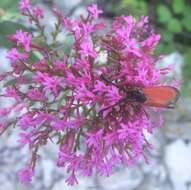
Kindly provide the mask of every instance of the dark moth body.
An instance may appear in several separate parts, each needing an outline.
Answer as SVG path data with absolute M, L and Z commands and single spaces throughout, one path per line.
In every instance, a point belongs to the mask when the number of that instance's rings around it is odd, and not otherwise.
M 126 99 L 132 100 L 137 102 L 140 103 L 144 103 L 147 99 L 143 92 L 141 90 L 137 89 L 135 90 L 130 90 L 126 91 Z

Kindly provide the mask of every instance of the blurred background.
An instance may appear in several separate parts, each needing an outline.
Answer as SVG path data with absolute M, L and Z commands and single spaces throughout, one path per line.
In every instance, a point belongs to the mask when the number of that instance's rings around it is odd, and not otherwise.
M 102 178 L 95 175 L 91 178 L 79 178 L 79 185 L 72 187 L 67 187 L 65 183 L 65 173 L 61 169 L 57 168 L 55 163 L 57 154 L 57 148 L 54 144 L 50 144 L 41 151 L 42 155 L 37 168 L 37 174 L 31 185 L 27 186 L 21 185 L 18 181 L 16 174 L 18 170 L 26 161 L 27 150 L 20 150 L 19 146 L 16 141 L 16 130 L 14 130 L 14 135 L 11 131 L 3 135 L 0 139 L 0 190 L 63 190 L 72 190 L 76 189 L 81 190 L 191 190 L 191 93 L 191 0 L 100 0 L 94 1 L 88 0 L 31 0 L 31 2 L 37 3 L 45 9 L 45 17 L 42 21 L 50 32 L 54 27 L 55 19 L 50 8 L 57 7 L 66 15 L 75 17 L 86 13 L 85 9 L 86 5 L 95 2 L 104 10 L 103 18 L 109 22 L 114 17 L 122 14 L 126 15 L 130 14 L 137 18 L 142 15 L 149 15 L 151 23 L 151 27 L 161 34 L 162 38 L 155 54 L 165 54 L 166 56 L 161 60 L 161 64 L 167 65 L 172 64 L 176 67 L 174 73 L 181 82 L 181 97 L 175 110 L 167 110 L 165 114 L 166 120 L 164 128 L 155 130 L 153 136 L 148 136 L 149 141 L 153 143 L 154 149 L 148 155 L 151 164 L 146 164 L 142 161 L 136 166 L 129 168 L 117 168 L 113 175 L 108 178 Z M 32 30 L 24 18 L 19 15 L 18 4 L 19 0 L 0 0 L 0 73 L 9 69 L 9 63 L 6 57 L 6 52 L 10 45 L 6 38 L 7 35 L 14 33 L 17 28 L 26 28 Z M 6 102 L 0 102 L 0 106 L 6 104 Z

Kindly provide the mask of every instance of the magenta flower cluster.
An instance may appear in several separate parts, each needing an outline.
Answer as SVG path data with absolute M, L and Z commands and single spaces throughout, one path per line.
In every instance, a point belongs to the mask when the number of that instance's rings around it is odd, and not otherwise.
M 12 106 L 0 108 L 1 119 L 0 130 L 1 134 L 14 125 L 20 132 L 18 142 L 23 146 L 28 146 L 31 153 L 25 167 L 19 171 L 18 175 L 22 183 L 29 183 L 35 174 L 36 163 L 39 157 L 38 152 L 41 147 L 51 141 L 59 146 L 57 166 L 65 168 L 68 175 L 66 181 L 70 186 L 78 183 L 76 175 L 91 176 L 95 172 L 104 176 L 109 176 L 116 165 L 124 164 L 128 166 L 137 162 L 141 158 L 146 158 L 145 151 L 152 146 L 146 141 L 145 132 L 152 133 L 153 129 L 160 126 L 161 122 L 155 123 L 148 113 L 149 108 L 142 104 L 134 102 L 124 101 L 125 94 L 123 89 L 127 89 L 157 85 L 161 85 L 161 80 L 168 72 L 169 68 L 158 68 L 156 64 L 158 58 L 154 54 L 155 47 L 160 39 L 160 35 L 154 33 L 149 26 L 147 17 L 142 17 L 138 20 L 130 16 L 122 16 L 115 18 L 111 25 L 106 26 L 103 20 L 99 19 L 101 12 L 95 3 L 87 8 L 88 16 L 82 16 L 78 19 L 74 20 L 64 16 L 57 10 L 53 10 L 58 22 L 54 25 L 56 30 L 52 32 L 52 43 L 46 44 L 45 28 L 40 21 L 43 17 L 43 10 L 30 4 L 29 0 L 21 0 L 20 5 L 21 13 L 29 18 L 30 23 L 34 24 L 39 31 L 39 35 L 20 30 L 8 37 L 14 44 L 7 56 L 11 63 L 12 70 L 0 75 L 0 80 L 5 84 L 1 96 L 14 99 Z M 64 32 L 69 40 L 57 41 L 59 32 Z

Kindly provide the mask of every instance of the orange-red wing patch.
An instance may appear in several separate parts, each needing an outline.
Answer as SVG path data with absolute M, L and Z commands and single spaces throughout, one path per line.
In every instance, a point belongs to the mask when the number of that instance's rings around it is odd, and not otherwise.
M 175 88 L 170 86 L 155 86 L 153 87 L 147 87 L 143 88 L 144 95 L 145 95 L 147 99 L 145 103 L 147 105 L 155 107 L 173 108 L 174 108 L 174 105 L 178 99 L 180 95 L 179 90 Z

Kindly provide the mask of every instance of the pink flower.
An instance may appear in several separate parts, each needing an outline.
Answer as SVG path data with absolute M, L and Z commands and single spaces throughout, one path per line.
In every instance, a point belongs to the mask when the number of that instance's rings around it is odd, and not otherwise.
M 97 5 L 95 4 L 90 5 L 87 9 L 88 11 L 94 19 L 97 19 L 99 16 L 103 11 L 98 9 Z
M 152 52 L 154 50 L 160 39 L 160 35 L 156 34 L 151 34 L 153 35 L 149 36 L 149 38 L 148 38 L 141 43 L 141 45 L 144 49 L 144 51 Z
M 32 180 L 33 175 L 34 177 L 34 171 L 31 167 L 27 165 L 26 167 L 19 171 L 18 175 L 19 179 L 21 182 L 21 183 L 26 184 L 30 183 Z
M 94 25 L 93 27 L 95 31 L 97 30 L 101 30 L 105 28 L 106 26 L 105 22 L 103 21 L 100 22 L 95 24 Z
M 106 176 L 107 177 L 112 174 L 113 168 L 113 167 L 112 163 L 108 160 L 109 161 L 104 161 L 101 165 L 100 163 L 99 174 L 102 176 Z
M 117 31 L 120 30 L 126 29 L 129 33 L 133 31 L 131 30 L 135 27 L 136 21 L 133 17 L 134 16 L 129 15 L 131 16 L 127 16 L 123 15 L 125 16 L 120 16 L 115 19 L 112 24 L 112 28 Z M 126 36 L 129 37 L 129 36 L 130 35 Z
M 93 103 L 96 97 L 95 96 L 91 91 L 87 89 L 85 85 L 81 84 L 76 90 L 76 99 L 80 100 L 83 104 L 86 104 Z
M 122 54 L 125 56 L 131 53 L 140 58 L 143 56 L 143 55 L 140 49 L 137 41 L 135 40 L 137 39 L 132 39 L 128 41 L 126 47 L 122 50 Z
M 152 133 L 155 128 L 160 127 L 163 123 L 162 111 L 148 106 L 144 96 L 145 87 L 160 86 L 165 84 L 165 77 L 173 70 L 172 65 L 164 68 L 158 68 L 157 61 L 161 58 L 154 55 L 154 51 L 161 36 L 149 30 L 148 17 L 142 17 L 138 20 L 130 16 L 120 16 L 114 19 L 110 27 L 105 27 L 101 20 L 96 21 L 101 13 L 96 4 L 93 4 L 87 8 L 89 14 L 78 19 L 71 19 L 54 10 L 57 20 L 53 34 L 53 38 L 60 34 L 63 24 L 65 33 L 69 35 L 64 43 L 58 44 L 56 40 L 50 45 L 45 39 L 44 27 L 39 20 L 43 17 L 43 9 L 31 6 L 29 0 L 21 0 L 20 7 L 23 15 L 27 16 L 31 24 L 35 24 L 37 29 L 34 36 L 27 32 L 20 30 L 8 38 L 19 48 L 12 47 L 7 56 L 11 61 L 11 72 L 0 74 L 0 79 L 4 86 L 2 96 L 15 98 L 15 103 L 8 107 L 0 109 L 1 122 L 0 129 L 1 134 L 10 126 L 15 125 L 20 127 L 18 142 L 23 146 L 27 145 L 30 150 L 30 164 L 20 171 L 18 175 L 22 183 L 29 183 L 34 175 L 34 169 L 40 154 L 39 149 L 53 140 L 59 148 L 57 166 L 65 169 L 68 174 L 66 182 L 70 186 L 78 183 L 76 175 L 91 176 L 96 170 L 99 175 L 109 176 L 117 165 L 135 165 L 142 158 L 146 160 L 145 149 L 152 148 L 145 136 L 145 132 Z M 177 81 L 172 78 L 171 86 L 176 85 Z M 39 41 L 39 36 L 43 36 L 42 41 Z M 105 55 L 103 61 L 101 55 Z
M 89 70 L 89 66 L 90 66 L 88 61 L 83 59 L 77 59 L 73 67 L 75 67 L 75 69 L 79 70 L 83 70 L 81 69 L 86 70 L 88 71 Z
M 27 114 L 23 114 L 20 118 L 19 120 L 18 118 L 18 125 L 24 130 L 28 129 L 29 127 L 34 125 L 33 120 L 33 115 L 35 114 L 29 113 L 25 113 Z
M 67 184 L 70 185 L 78 184 L 77 178 L 76 177 L 74 173 L 72 173 L 68 179 L 66 181 Z
M 67 62 L 67 58 L 68 57 L 64 56 L 63 60 L 57 60 L 53 63 L 54 65 L 54 70 L 57 71 L 64 73 L 66 73 L 67 69 L 67 64 L 66 66 Z
M 82 84 L 81 83 L 78 78 L 76 78 L 74 74 L 72 72 L 68 71 L 67 70 L 66 75 L 65 83 L 70 86 L 74 87 L 78 87 L 80 85 L 78 84 Z
M 53 129 L 58 130 L 62 130 L 66 129 L 66 122 L 67 121 L 63 120 L 57 118 L 54 118 L 52 122 L 51 123 L 51 127 L 52 125 Z
M 27 113 L 26 113 L 21 116 L 18 121 L 18 125 L 24 130 L 25 130 L 30 127 L 30 126 L 35 127 L 35 125 L 39 125 L 43 123 L 46 120 L 51 120 L 51 119 L 50 115 L 42 112 L 35 113 L 34 111 L 33 113 L 31 112 Z
M 61 11 L 57 8 L 54 7 L 52 10 L 54 14 L 59 20 L 61 23 L 63 22 L 64 18 L 64 16 L 63 16 Z
M 91 82 L 91 74 L 88 68 L 87 70 L 85 67 L 83 67 L 81 72 L 82 74 L 82 76 L 78 79 L 82 81 L 83 81 L 84 85 L 88 85 L 91 84 L 92 80 Z
M 95 93 L 99 93 L 100 95 L 103 94 L 105 94 L 108 90 L 109 92 L 109 88 L 111 87 L 106 86 L 105 83 L 99 80 L 96 80 L 95 86 L 94 87 L 94 91 Z
M 32 89 L 27 92 L 27 96 L 32 100 L 41 101 L 47 101 L 48 99 L 44 94 L 37 89 Z
M 90 23 L 84 23 L 86 24 L 82 24 L 81 28 L 83 37 L 86 38 L 87 38 L 90 33 L 94 32 L 94 25 Z
M 131 140 L 131 139 L 133 140 L 137 140 L 135 139 L 140 137 L 138 135 L 140 134 L 138 130 L 137 131 L 137 127 L 134 127 L 138 124 L 135 123 L 129 122 L 125 124 L 123 123 L 121 124 L 121 128 L 116 131 L 118 131 L 119 139 L 124 140 L 128 140 L 126 139 Z
M 19 134 L 20 139 L 19 137 L 18 142 L 23 146 L 27 144 L 29 144 L 30 145 L 32 141 L 31 137 L 32 139 L 32 133 L 30 132 L 31 133 L 23 132 Z
M 17 46 L 22 45 L 27 53 L 28 52 L 29 52 L 31 48 L 30 49 L 30 45 L 32 40 L 32 35 L 30 33 L 26 32 L 25 32 L 20 29 L 21 30 L 17 30 L 16 32 L 17 33 L 11 36 L 11 37 L 15 42 L 16 40 Z
M 66 128 L 75 129 L 80 128 L 83 124 L 84 123 L 85 123 L 84 119 L 82 118 L 75 119 L 67 121 L 66 120 L 62 120 L 57 118 L 54 118 L 51 123 L 51 127 L 52 125 L 53 129 L 58 130 L 63 130 L 63 132 Z
M 0 116 L 3 117 L 4 117 L 11 113 L 13 106 L 9 106 L 11 107 L 0 108 Z
M 69 146 L 67 145 L 63 145 L 60 149 L 58 155 L 57 166 L 60 167 L 64 167 L 67 163 L 68 162 L 71 160 L 73 160 L 74 154 L 72 154 Z
M 13 62 L 20 61 L 18 60 L 23 60 L 28 58 L 28 55 L 25 53 L 19 53 L 17 49 L 15 48 L 13 48 L 8 52 L 7 57 L 8 58 Z
M 34 16 L 38 18 L 43 18 L 44 16 L 44 12 L 42 8 L 40 7 L 34 7 L 32 10 Z
M 106 100 L 108 103 L 109 101 L 111 105 L 114 104 L 119 101 L 122 97 L 119 93 L 119 91 L 116 87 L 112 86 L 108 89 L 108 90 L 105 96 L 106 96 Z
M 29 81 L 28 77 L 24 76 L 18 76 L 20 77 L 16 77 L 15 79 L 18 85 L 19 84 L 27 84 Z
M 63 17 L 62 22 L 64 26 L 69 32 L 73 33 L 76 40 L 79 40 L 81 36 L 81 29 L 82 29 L 80 25 L 81 23 L 80 24 L 79 20 L 75 20 L 75 21 L 67 17 Z
M 29 105 L 25 102 L 23 102 L 19 101 L 14 107 L 14 111 L 16 112 L 20 112 L 24 110 L 22 109 L 24 109 Z
M 31 7 L 30 0 L 21 0 L 19 4 L 20 10 L 23 11 L 29 10 Z
M 52 92 L 53 92 L 54 95 L 58 95 L 58 94 L 60 90 L 61 83 L 63 80 L 64 79 L 54 76 L 49 76 L 48 74 L 44 73 L 38 72 L 36 76 L 33 77 L 33 79 L 34 81 L 42 83 L 42 85 L 45 87 L 43 88 L 45 92 L 49 90 Z
M 7 87 L 6 90 L 5 94 L 3 95 L 7 97 L 12 97 L 16 99 L 14 100 L 20 101 L 21 99 L 21 95 L 18 90 L 14 87 Z
M 138 21 L 137 25 L 139 28 L 148 29 L 149 17 L 147 16 L 141 16 L 139 21 Z
M 101 129 L 95 132 L 88 132 L 87 134 L 87 138 L 86 142 L 89 148 L 90 147 L 99 148 L 101 144 L 103 136 L 103 129 Z
M 10 73 L 1 73 L 0 76 L 0 81 L 4 80 L 8 75 Z
M 93 44 L 90 38 L 85 38 L 81 43 L 80 48 L 81 48 L 79 52 L 80 52 L 81 56 L 84 57 L 91 56 L 89 57 L 96 58 L 97 56 L 97 52 L 94 50 L 93 45 Z
M 39 61 L 35 63 L 34 68 L 39 71 L 44 72 L 42 71 L 47 71 L 48 69 L 48 64 L 46 59 L 40 59 Z

